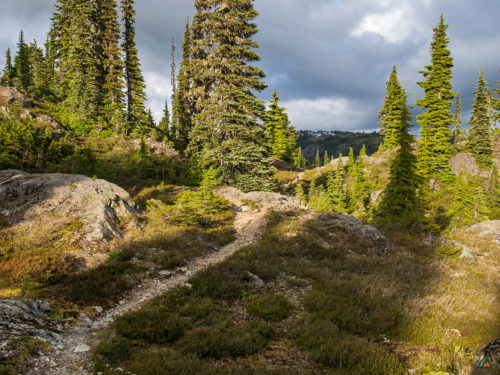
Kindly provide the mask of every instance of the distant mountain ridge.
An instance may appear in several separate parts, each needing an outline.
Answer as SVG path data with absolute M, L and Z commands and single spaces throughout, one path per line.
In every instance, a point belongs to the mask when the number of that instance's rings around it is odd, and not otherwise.
M 302 147 L 302 152 L 305 157 L 310 160 L 314 158 L 318 149 L 322 157 L 326 149 L 330 157 L 337 157 L 340 152 L 345 156 L 348 155 L 349 147 L 353 148 L 355 155 L 359 154 L 363 144 L 366 145 L 368 155 L 375 153 L 378 149 L 383 140 L 382 136 L 376 132 L 366 133 L 361 132 L 333 131 L 318 131 L 302 130 L 297 132 L 299 133 L 298 146 Z

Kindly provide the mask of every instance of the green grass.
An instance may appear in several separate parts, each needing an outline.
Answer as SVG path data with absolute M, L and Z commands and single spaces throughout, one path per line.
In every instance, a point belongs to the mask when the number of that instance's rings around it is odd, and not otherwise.
M 290 305 L 288 301 L 284 296 L 275 294 L 266 293 L 258 296 L 248 305 L 247 310 L 250 314 L 268 321 L 277 322 L 281 321 L 287 318 L 290 314 Z

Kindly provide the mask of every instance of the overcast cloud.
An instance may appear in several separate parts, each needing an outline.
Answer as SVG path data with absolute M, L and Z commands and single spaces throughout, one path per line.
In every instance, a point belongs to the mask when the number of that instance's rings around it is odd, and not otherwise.
M 464 120 L 468 117 L 479 69 L 483 68 L 492 88 L 500 78 L 500 35 L 497 24 L 500 2 L 496 0 L 257 0 L 254 5 L 260 14 L 256 21 L 261 31 L 254 38 L 260 42 L 261 66 L 267 74 L 268 89 L 258 95 L 267 101 L 275 87 L 297 129 L 354 130 L 366 131 L 377 129 L 377 114 L 383 102 L 386 81 L 393 64 L 397 65 L 401 81 L 408 92 L 413 92 L 410 105 L 424 94 L 415 82 L 422 79 L 417 72 L 430 62 L 429 51 L 433 27 L 438 21 L 442 12 L 449 27 L 450 48 L 455 59 L 454 82 L 455 90 L 461 93 L 464 109 Z M 170 75 L 170 41 L 173 37 L 179 47 L 182 42 L 185 20 L 195 12 L 191 0 L 136 0 L 137 16 L 137 42 L 148 89 L 149 104 L 158 119 L 161 115 L 165 99 L 171 96 Z M 44 42 L 55 0 L 2 0 L 0 44 L 0 65 L 4 64 L 3 52 L 9 47 L 13 48 L 17 42 L 19 30 L 24 29 L 26 40 L 36 39 L 40 43 Z

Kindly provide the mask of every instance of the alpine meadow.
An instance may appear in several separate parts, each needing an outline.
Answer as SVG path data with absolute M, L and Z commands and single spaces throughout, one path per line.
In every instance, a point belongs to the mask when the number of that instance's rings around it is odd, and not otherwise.
M 500 64 L 497 1 L 437 0 L 310 0 L 17 0 L 0 11 L 0 49 L 4 50 L 0 75 L 0 375 L 463 375 L 500 374 L 500 88 Z

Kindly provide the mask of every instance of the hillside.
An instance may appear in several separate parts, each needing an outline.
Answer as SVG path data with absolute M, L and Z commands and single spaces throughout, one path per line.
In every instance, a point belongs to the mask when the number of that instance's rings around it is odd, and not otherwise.
M 361 133 L 341 131 L 314 131 L 302 130 L 298 132 L 299 136 L 297 144 L 302 148 L 303 155 L 311 162 L 314 158 L 318 149 L 321 157 L 326 150 L 330 156 L 337 157 L 341 152 L 345 157 L 349 152 L 349 147 L 353 148 L 355 155 L 358 155 L 363 145 L 365 145 L 368 154 L 371 155 L 377 151 L 383 139 L 377 132 L 367 133 Z

